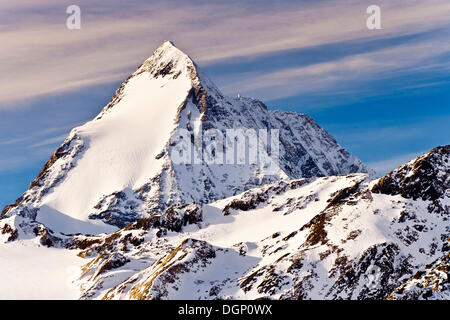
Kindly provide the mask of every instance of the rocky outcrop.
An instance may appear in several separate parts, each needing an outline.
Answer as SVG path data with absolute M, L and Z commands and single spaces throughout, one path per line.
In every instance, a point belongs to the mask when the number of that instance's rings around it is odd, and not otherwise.
M 387 174 L 378 181 L 372 188 L 372 192 L 394 195 L 399 194 L 406 198 L 429 200 L 435 200 L 445 195 L 450 189 L 450 145 L 446 145 L 435 148 L 426 154 L 410 162 Z
M 185 239 L 182 243 L 166 256 L 161 258 L 156 261 L 148 268 L 128 279 L 123 283 L 107 292 L 102 299 L 107 300 L 123 294 L 130 299 L 139 300 L 147 300 L 152 299 L 159 300 L 164 298 L 168 298 L 170 291 L 176 291 L 181 289 L 184 284 L 182 280 L 183 274 L 191 274 L 208 266 L 216 256 L 216 250 L 209 244 L 204 241 L 200 241 L 193 239 Z
M 390 300 L 450 300 L 450 283 L 449 279 L 450 275 L 450 252 L 447 252 L 443 257 L 428 265 L 424 269 L 417 272 L 412 278 L 405 282 L 393 291 L 388 298 Z

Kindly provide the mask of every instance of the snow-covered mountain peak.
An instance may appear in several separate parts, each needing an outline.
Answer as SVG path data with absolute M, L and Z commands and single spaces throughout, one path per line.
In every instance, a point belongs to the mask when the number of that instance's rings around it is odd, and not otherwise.
M 179 55 L 186 55 L 186 54 L 176 47 L 173 41 L 169 40 L 165 40 L 155 51 L 154 54 L 159 53 L 163 54 L 170 51 L 177 51 L 181 54 Z M 149 60 L 151 58 L 150 56 Z
M 196 63 L 185 53 L 176 47 L 172 41 L 165 41 L 155 50 L 153 54 L 142 63 L 122 84 L 118 89 L 108 105 L 104 108 L 96 118 L 98 120 L 110 113 L 117 103 L 121 101 L 124 96 L 129 95 L 138 95 L 142 96 L 155 91 L 154 86 L 165 87 L 174 87 L 175 92 L 187 95 L 184 98 L 193 97 L 202 103 L 202 112 L 206 111 L 207 104 L 207 100 L 214 101 L 222 100 L 224 96 L 211 80 L 201 71 Z M 185 100 L 176 105 L 174 119 L 179 117 L 179 113 L 186 101 Z M 165 110 L 169 111 L 166 104 Z M 149 103 L 148 107 L 152 107 Z
M 158 78 L 177 79 L 180 75 L 184 75 L 191 80 L 191 85 L 196 91 L 206 90 L 208 95 L 213 95 L 217 97 L 224 97 L 220 91 L 206 75 L 201 71 L 196 63 L 184 52 L 175 46 L 172 41 L 166 41 L 155 50 L 155 51 L 131 76 L 131 77 L 147 72 L 153 77 Z
M 120 86 L 111 100 L 94 120 L 74 129 L 65 141 L 54 153 L 31 185 L 29 190 L 13 204 L 3 209 L 3 215 L 19 214 L 36 220 L 56 231 L 67 233 L 98 233 L 111 231 L 111 226 L 120 227 L 174 205 L 192 203 L 207 203 L 232 196 L 264 184 L 286 179 L 372 172 L 360 160 L 350 154 L 327 132 L 308 116 L 292 112 L 272 111 L 261 101 L 242 97 L 232 98 L 224 96 L 211 80 L 201 72 L 193 60 L 167 40 Z M 188 156 L 182 164 L 176 161 L 176 151 L 180 145 Z M 251 145 L 257 156 L 251 160 L 246 149 Z M 213 154 L 218 156 L 211 162 L 208 156 Z
M 170 41 L 166 41 L 161 45 L 160 45 L 150 57 L 139 67 L 135 73 L 136 74 L 147 71 L 154 75 L 156 77 L 162 76 L 162 77 L 170 75 L 174 76 L 189 69 L 195 69 L 195 65 L 188 55 L 179 49 Z

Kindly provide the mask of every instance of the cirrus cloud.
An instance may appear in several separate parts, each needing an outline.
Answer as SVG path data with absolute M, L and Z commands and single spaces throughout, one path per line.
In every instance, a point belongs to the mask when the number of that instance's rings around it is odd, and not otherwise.
M 132 1 L 126 4 L 114 0 L 107 3 L 83 0 L 76 2 L 82 9 L 82 30 L 67 30 L 65 25 L 67 1 L 43 0 L 39 1 L 19 0 L 0 3 L 0 11 L 10 13 L 2 19 L 0 42 L 4 44 L 0 56 L 1 88 L 0 109 L 18 108 L 23 100 L 35 99 L 40 96 L 68 91 L 123 79 L 165 39 L 171 39 L 204 67 L 218 62 L 316 46 L 333 42 L 356 41 L 362 39 L 377 39 L 415 33 L 447 26 L 450 4 L 447 0 L 414 1 L 378 1 L 382 9 L 382 30 L 368 31 L 365 25 L 367 3 L 359 1 L 347 1 L 344 6 L 341 2 L 331 1 L 313 2 L 309 1 L 266 3 L 248 1 L 212 2 L 197 2 L 189 4 L 181 1 Z M 342 61 L 325 63 L 287 72 L 283 70 L 269 76 L 281 78 L 281 82 L 291 81 L 292 72 L 321 73 L 332 72 L 328 77 L 334 79 L 335 64 Z M 403 64 L 404 48 L 399 47 L 397 52 L 390 53 L 400 68 Z M 356 63 L 363 63 L 367 57 L 356 56 L 343 62 L 349 68 Z M 338 81 L 354 81 L 354 77 L 346 78 L 342 75 Z M 247 81 L 258 85 L 254 78 L 250 77 Z M 290 94 L 278 91 L 277 95 Z M 366 61 L 368 66 L 375 61 Z M 384 70 L 378 65 L 377 70 Z

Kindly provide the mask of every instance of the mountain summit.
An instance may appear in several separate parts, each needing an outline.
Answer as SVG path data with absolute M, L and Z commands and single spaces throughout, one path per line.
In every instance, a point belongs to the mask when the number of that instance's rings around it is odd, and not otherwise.
M 311 118 L 303 114 L 268 110 L 264 103 L 258 100 L 240 97 L 234 98 L 226 97 L 199 69 L 193 60 L 167 40 L 120 86 L 111 100 L 93 120 L 73 129 L 65 141 L 54 153 L 29 188 L 15 203 L 4 208 L 2 216 L 19 215 L 29 217 L 56 231 L 67 233 L 94 233 L 109 232 L 158 211 L 162 211 L 173 205 L 195 202 L 206 203 L 232 196 L 259 185 L 285 179 L 346 174 L 358 172 L 373 173 L 360 160 L 351 155 Z M 248 151 L 258 149 L 257 161 L 250 161 Z M 225 145 L 233 147 L 230 153 L 225 154 Z M 184 156 L 181 161 L 173 156 Z

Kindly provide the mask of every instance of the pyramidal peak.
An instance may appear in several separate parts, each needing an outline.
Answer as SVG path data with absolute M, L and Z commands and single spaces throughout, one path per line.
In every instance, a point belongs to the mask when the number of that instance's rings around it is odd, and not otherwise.
M 199 91 L 201 86 L 210 91 L 215 91 L 216 94 L 222 95 L 220 91 L 210 79 L 203 73 L 196 63 L 190 56 L 180 49 L 170 40 L 167 40 L 162 43 L 148 59 L 137 69 L 135 73 L 138 74 L 142 72 L 149 72 L 154 76 L 158 77 L 160 76 L 164 77 L 167 76 L 175 79 L 185 71 L 191 80 L 194 87 Z
M 176 46 L 173 41 L 169 40 L 165 40 L 157 49 L 157 50 L 162 49 L 167 49 L 174 48 L 179 50 Z
M 138 90 L 142 93 L 145 91 L 150 92 L 150 88 L 154 86 L 165 87 L 170 81 L 172 87 L 177 87 L 176 91 L 179 92 L 182 86 L 187 95 L 191 95 L 198 100 L 206 101 L 205 96 L 211 96 L 210 100 L 223 99 L 223 95 L 215 85 L 205 74 L 201 72 L 197 64 L 185 53 L 176 47 L 173 42 L 167 40 L 162 43 L 154 52 L 151 56 L 144 61 L 122 84 L 117 90 L 111 101 L 107 104 L 96 118 L 97 120 L 103 118 L 104 115 L 109 113 L 113 107 L 121 101 L 128 93 L 135 94 Z
M 72 130 L 69 136 L 50 158 L 30 187 L 16 202 L 3 210 L 3 216 L 18 214 L 42 223 L 53 230 L 68 233 L 96 233 L 107 232 L 177 204 L 196 203 L 208 203 L 235 195 L 260 185 L 281 180 L 355 173 L 372 173 L 361 161 L 347 152 L 333 137 L 308 116 L 291 112 L 269 110 L 264 103 L 256 99 L 226 97 L 200 70 L 189 56 L 174 46 L 172 42 L 166 41 L 119 87 L 111 100 L 94 120 Z M 244 150 L 250 138 L 256 156 L 252 158 Z M 184 158 L 180 164 L 178 156 L 182 153 Z
M 180 73 L 189 69 L 194 69 L 196 68 L 195 64 L 191 58 L 185 53 L 176 47 L 172 41 L 166 41 L 161 44 L 149 58 L 145 60 L 143 64 L 139 67 L 135 73 L 138 74 L 142 72 L 148 72 L 152 73 L 155 77 L 162 76 L 171 75 L 175 76 Z
M 166 40 L 160 45 L 146 61 L 158 59 L 162 60 L 160 61 L 167 60 L 165 61 L 175 58 L 175 59 L 180 58 L 185 58 L 190 59 L 187 54 L 182 51 L 177 47 L 175 45 L 172 41 L 168 40 Z

